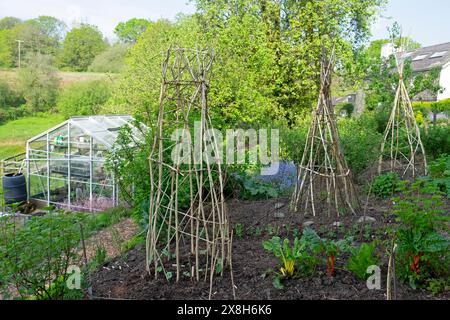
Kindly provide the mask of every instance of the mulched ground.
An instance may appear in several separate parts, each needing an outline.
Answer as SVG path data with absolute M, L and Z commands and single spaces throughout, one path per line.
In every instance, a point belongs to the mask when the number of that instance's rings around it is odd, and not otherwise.
M 233 225 L 242 224 L 245 231 L 241 238 L 235 235 L 233 246 L 233 258 L 234 280 L 236 287 L 236 299 L 255 300 L 313 300 L 385 300 L 386 287 L 384 282 L 386 278 L 387 260 L 382 260 L 382 290 L 368 290 L 365 283 L 359 280 L 351 273 L 345 270 L 346 257 L 342 257 L 337 260 L 335 278 L 329 278 L 326 273 L 324 265 L 314 277 L 305 279 L 294 279 L 285 282 L 282 290 L 275 289 L 272 284 L 273 277 L 268 271 L 278 266 L 277 259 L 263 249 L 261 242 L 272 237 L 266 229 L 269 224 L 283 236 L 293 232 L 287 229 L 288 224 L 300 228 L 304 222 L 298 215 L 294 217 L 288 214 L 288 199 L 277 200 L 257 201 L 246 202 L 234 200 L 228 203 L 228 208 Z M 196 283 L 186 278 L 177 283 L 173 280 L 169 283 L 164 279 L 155 280 L 145 272 L 145 247 L 140 246 L 109 262 L 90 277 L 93 296 L 97 298 L 124 299 L 181 299 L 194 300 L 209 299 L 209 282 Z M 363 235 L 366 240 L 383 236 L 381 227 L 390 222 L 389 212 L 391 207 L 390 200 L 371 199 L 367 208 L 367 215 L 377 220 L 364 229 Z M 312 227 L 321 235 L 327 238 L 352 234 L 359 235 L 360 225 L 356 221 L 360 218 L 352 216 L 343 218 L 338 221 L 344 225 L 340 227 L 333 226 L 336 219 L 315 220 Z M 396 296 L 400 300 L 428 300 L 434 299 L 449 300 L 449 293 L 434 297 L 428 292 L 421 290 L 413 290 L 409 286 L 397 282 Z M 233 299 L 229 271 L 223 278 L 217 277 L 213 289 L 213 299 Z M 258 227 L 264 230 L 260 236 L 256 236 L 254 230 Z

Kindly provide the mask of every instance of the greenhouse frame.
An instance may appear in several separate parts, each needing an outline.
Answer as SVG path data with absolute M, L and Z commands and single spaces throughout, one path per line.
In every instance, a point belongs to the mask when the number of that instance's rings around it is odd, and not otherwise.
M 96 116 L 74 117 L 42 133 L 27 141 L 26 154 L 26 162 L 28 181 L 27 187 L 28 199 L 60 208 L 75 211 L 101 211 L 118 205 L 120 192 L 116 178 L 105 166 L 107 153 L 113 148 L 122 127 L 128 125 L 135 141 L 141 141 L 145 138 L 142 129 L 147 127 L 141 124 L 136 127 L 136 122 L 130 115 L 110 115 L 106 116 Z

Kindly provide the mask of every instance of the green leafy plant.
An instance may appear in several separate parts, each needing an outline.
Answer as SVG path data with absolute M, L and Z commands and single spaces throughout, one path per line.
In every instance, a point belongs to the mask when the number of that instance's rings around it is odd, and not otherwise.
M 450 156 L 446 155 L 442 155 L 434 161 L 429 163 L 429 177 L 422 178 L 426 183 L 432 187 L 446 194 L 449 199 L 450 197 Z
M 372 183 L 372 193 L 377 196 L 381 198 L 386 198 L 391 197 L 395 193 L 399 186 L 399 176 L 395 173 L 389 173 L 387 174 L 381 175 L 375 178 Z
M 235 225 L 235 233 L 237 237 L 242 238 L 244 231 L 244 226 L 240 223 L 239 223 Z
M 321 239 L 321 246 L 322 250 L 326 257 L 326 261 L 327 271 L 328 276 L 333 277 L 335 273 L 335 267 L 336 259 L 341 253 L 349 251 L 351 237 L 346 239 L 338 240 L 339 241 L 325 239 Z
M 302 239 L 295 238 L 292 245 L 289 239 L 282 240 L 280 237 L 273 237 L 271 240 L 263 241 L 263 247 L 274 254 L 280 261 L 279 272 L 274 280 L 274 286 L 277 288 L 282 288 L 282 280 L 303 276 L 310 276 L 314 273 L 319 262 L 318 255 L 321 249 L 321 241 L 317 234 L 312 229 L 305 229 L 301 238 Z
M 390 230 L 395 236 L 398 247 L 397 252 L 397 273 L 401 279 L 408 281 L 413 288 L 420 286 L 425 286 L 430 280 L 448 277 L 449 273 L 450 259 L 449 251 L 450 245 L 449 239 L 444 235 L 448 233 L 448 224 L 449 218 L 440 194 L 429 194 L 430 189 L 424 187 L 424 181 L 418 181 L 402 191 L 404 195 L 400 197 L 394 198 L 394 210 L 393 212 L 396 217 L 397 225 Z
M 267 199 L 274 198 L 278 198 L 279 194 L 278 190 L 269 183 L 263 182 L 258 180 L 250 175 L 243 173 L 235 174 L 234 173 L 233 177 L 235 189 L 239 190 L 238 194 L 240 198 L 247 200 Z
M 56 285 L 55 280 L 64 283 L 68 278 L 68 267 L 77 257 L 77 253 L 80 240 L 80 224 L 82 216 L 73 214 L 67 214 L 55 212 L 42 217 L 31 218 L 22 228 L 11 226 L 11 222 L 5 222 L 1 224 L 2 230 L 0 234 L 2 246 L 0 246 L 0 279 L 2 279 L 0 286 L 4 294 L 8 294 L 8 286 L 13 284 L 21 298 L 52 299 L 63 299 L 68 292 L 67 286 Z
M 375 254 L 376 247 L 376 243 L 374 242 L 370 244 L 364 243 L 359 247 L 351 250 L 351 255 L 348 260 L 346 268 L 350 271 L 354 273 L 358 278 L 362 280 L 366 280 L 369 276 L 367 272 L 368 267 L 374 265 L 378 265 L 379 260 Z

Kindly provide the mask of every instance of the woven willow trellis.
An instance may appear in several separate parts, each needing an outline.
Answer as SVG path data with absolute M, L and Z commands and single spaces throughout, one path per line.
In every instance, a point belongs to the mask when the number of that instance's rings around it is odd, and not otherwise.
M 179 48 L 168 50 L 163 63 L 159 115 L 150 157 L 150 176 L 151 188 L 149 214 L 149 227 L 146 246 L 147 252 L 146 266 L 149 273 L 153 273 L 156 278 L 161 271 L 168 279 L 174 274 L 178 282 L 183 275 L 195 280 L 210 280 L 210 299 L 215 274 L 223 275 L 226 266 L 229 270 L 234 295 L 231 254 L 232 244 L 232 237 L 224 200 L 222 171 L 220 161 L 210 162 L 203 152 L 208 148 L 213 149 L 212 154 L 219 155 L 217 137 L 208 130 L 212 126 L 207 104 L 208 76 L 213 60 L 213 52 L 206 50 L 195 50 Z M 174 140 L 172 133 L 181 129 L 185 134 Z M 196 145 L 191 141 L 190 134 L 196 126 Z
M 304 205 L 304 215 L 311 213 L 315 217 L 318 213 L 318 202 L 325 202 L 325 210 L 330 217 L 334 213 L 339 217 L 341 213 L 351 212 L 355 214 L 360 206 L 351 177 L 351 172 L 342 154 L 336 122 L 331 99 L 331 82 L 332 62 L 324 57 L 321 64 L 321 85 L 317 107 L 313 114 L 311 126 L 309 130 L 301 163 L 298 167 L 298 177 L 296 185 L 291 201 L 291 210 L 295 212 L 301 211 L 300 205 Z
M 409 171 L 414 179 L 418 173 L 427 175 L 427 163 L 425 151 L 421 138 L 420 130 L 417 124 L 410 99 L 404 81 L 404 62 L 399 62 L 396 55 L 399 75 L 399 82 L 392 111 L 390 116 L 381 147 L 381 151 L 379 159 L 378 170 L 379 174 L 385 171 L 390 171 L 392 172 L 400 170 L 403 178 Z

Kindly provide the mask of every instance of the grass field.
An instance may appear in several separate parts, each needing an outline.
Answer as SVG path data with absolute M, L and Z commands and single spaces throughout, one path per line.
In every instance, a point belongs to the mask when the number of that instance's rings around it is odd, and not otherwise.
M 79 72 L 58 72 L 58 75 L 61 80 L 61 85 L 63 87 L 72 83 L 77 82 L 85 81 L 98 80 L 117 79 L 118 75 L 111 75 L 103 73 Z M 14 86 L 17 85 L 18 79 L 18 74 L 16 69 L 4 70 L 6 69 L 0 69 L 0 79 L 4 79 L 10 84 Z
M 0 124 L 0 160 L 25 152 L 25 144 L 27 140 L 65 120 L 61 115 L 46 115 L 48 116 L 34 117 L 27 117 L 5 123 L 6 124 Z

